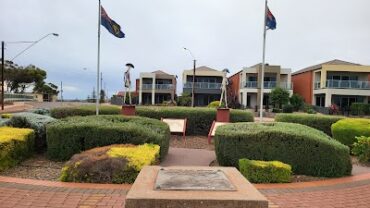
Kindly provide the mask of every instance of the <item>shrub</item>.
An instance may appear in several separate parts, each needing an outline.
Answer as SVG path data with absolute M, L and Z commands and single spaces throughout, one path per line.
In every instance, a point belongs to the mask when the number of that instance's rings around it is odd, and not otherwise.
M 12 114 L 1 114 L 1 118 L 6 119 L 10 119 L 12 116 Z
M 283 111 L 281 109 L 277 108 L 273 108 L 272 111 L 274 113 L 281 113 Z
M 270 95 L 269 94 L 271 104 L 275 107 L 281 109 L 283 105 L 287 104 L 289 101 L 289 97 L 290 95 L 288 90 L 278 87 L 273 89 L 272 88 Z
M 351 113 L 354 115 L 369 115 L 370 111 L 370 104 L 362 103 L 352 103 L 352 105 L 350 107 Z
M 313 106 L 306 104 L 304 104 L 303 111 L 308 114 L 316 114 L 317 113 L 313 107 Z
M 218 161 L 220 165 L 238 167 L 238 159 L 247 158 L 253 160 L 273 161 L 275 160 L 290 164 L 294 173 L 308 175 L 326 177 L 336 177 L 351 174 L 352 167 L 349 152 L 349 148 L 332 139 L 324 133 L 315 129 L 300 124 L 284 123 L 265 123 L 261 124 L 253 123 L 239 123 L 237 124 L 232 124 L 219 127 L 216 131 L 215 142 L 215 149 Z
M 348 119 L 343 119 L 332 125 L 332 130 L 333 138 L 344 144 L 348 146 L 352 146 L 355 141 L 356 143 L 356 137 L 359 136 L 370 136 L 370 119 L 354 119 L 350 118 Z
M 209 108 L 218 108 L 220 104 L 220 101 L 214 101 L 208 104 L 210 105 L 206 106 Z
M 292 176 L 291 166 L 278 161 L 272 161 L 268 162 L 264 161 L 260 161 L 244 159 L 239 159 L 239 169 L 242 175 L 244 175 L 250 182 L 255 183 L 286 183 L 291 181 L 291 174 Z
M 86 106 L 72 107 L 67 107 L 55 108 L 50 111 L 50 115 L 53 117 L 58 119 L 73 116 L 84 116 L 95 115 L 96 113 L 96 107 L 93 105 L 84 105 Z M 106 106 L 102 105 L 99 107 L 99 111 L 100 115 L 109 115 L 120 114 L 121 110 L 119 106 Z
M 275 117 L 275 121 L 279 122 L 296 123 L 308 126 L 319 130 L 324 132 L 330 136 L 331 136 L 331 125 L 344 118 L 345 117 L 333 116 L 319 115 L 299 114 L 277 114 Z
M 180 95 L 177 99 L 177 102 L 178 106 L 190 106 L 191 104 L 192 98 L 190 94 L 188 93 L 183 93 L 181 97 Z
M 40 109 L 35 109 L 30 112 L 41 115 L 50 115 L 50 110 L 49 109 L 39 108 Z
M 294 111 L 298 111 L 302 109 L 303 109 L 304 105 L 304 98 L 298 94 L 293 94 L 290 98 L 289 100 L 291 105 L 293 106 L 294 110 Z
M 187 135 L 208 135 L 210 129 L 213 121 L 216 119 L 216 109 L 208 108 L 200 108 L 178 107 L 137 107 L 136 110 L 137 115 L 156 119 L 167 118 L 187 118 L 187 127 L 186 131 Z M 231 122 L 254 122 L 254 117 L 252 113 L 248 111 L 242 110 L 231 110 L 230 114 L 230 118 Z
M 283 107 L 283 113 L 293 113 L 294 109 L 293 105 L 289 104 L 285 104 Z
M 49 157 L 54 160 L 67 160 L 76 153 L 97 147 L 105 146 L 115 144 L 132 144 L 137 145 L 147 143 L 157 144 L 161 147 L 160 152 L 161 159 L 164 159 L 168 152 L 170 135 L 169 128 L 166 124 L 160 121 L 148 118 L 134 117 L 126 117 L 119 115 L 106 115 L 104 116 L 70 117 L 53 122 L 47 125 L 47 138 L 48 148 L 47 153 Z
M 137 146 L 129 145 L 115 145 L 97 148 L 89 150 L 73 156 L 69 162 L 63 167 L 61 177 L 60 176 L 61 181 L 70 182 L 108 183 L 116 183 L 120 184 L 125 183 L 133 183 L 143 167 L 147 165 L 153 165 L 158 163 L 159 151 L 160 147 L 157 145 L 145 144 Z
M 370 159 L 370 137 L 366 137 L 362 136 L 360 137 L 356 137 L 357 140 L 358 141 L 353 144 L 352 152 L 355 156 L 359 156 L 358 157 L 361 162 L 368 162 Z
M 12 118 L 7 122 L 7 125 L 20 128 L 30 128 L 34 130 L 36 135 L 35 140 L 35 150 L 38 152 L 42 152 L 46 150 L 46 124 L 47 124 L 55 120 L 56 119 L 50 118 L 52 117 L 31 113 L 16 113 L 18 114 L 14 114 Z
M 6 169 L 14 166 L 20 162 L 27 158 L 33 153 L 34 139 L 35 135 L 32 129 L 23 129 L 7 127 L 0 127 L 0 172 Z

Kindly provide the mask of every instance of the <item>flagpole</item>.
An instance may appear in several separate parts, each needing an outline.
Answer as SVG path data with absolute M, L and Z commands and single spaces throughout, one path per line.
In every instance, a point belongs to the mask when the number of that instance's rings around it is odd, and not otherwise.
M 260 98 L 261 96 L 260 103 L 260 122 L 263 122 L 263 108 L 264 90 L 264 79 L 265 63 L 265 59 L 266 41 L 266 35 L 267 29 L 266 25 L 267 13 L 267 0 L 265 0 L 265 10 L 264 17 L 263 34 L 263 50 L 262 61 L 261 78 L 261 93 Z
M 98 25 L 98 46 L 97 63 L 97 89 L 96 106 L 96 115 L 99 115 L 99 107 L 100 89 L 99 85 L 100 75 L 100 40 L 101 22 L 101 0 L 99 0 L 99 4 Z

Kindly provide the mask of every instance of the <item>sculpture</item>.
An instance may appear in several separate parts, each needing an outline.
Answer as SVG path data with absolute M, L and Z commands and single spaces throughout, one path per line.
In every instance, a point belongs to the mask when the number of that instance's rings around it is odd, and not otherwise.
M 220 108 L 221 106 L 224 98 L 225 102 L 225 107 L 228 108 L 227 95 L 227 87 L 228 83 L 227 74 L 230 73 L 228 69 L 225 69 L 221 72 L 223 72 L 223 78 L 221 86 L 221 96 L 219 106 Z
M 130 91 L 131 87 L 130 70 L 133 69 L 134 69 L 134 65 L 130 63 L 127 63 L 126 65 L 127 69 L 124 74 L 124 86 L 125 90 L 124 91 L 124 95 L 123 104 L 126 104 L 126 100 L 127 94 L 128 92 L 129 98 L 129 103 L 131 106 L 132 102 L 131 95 Z

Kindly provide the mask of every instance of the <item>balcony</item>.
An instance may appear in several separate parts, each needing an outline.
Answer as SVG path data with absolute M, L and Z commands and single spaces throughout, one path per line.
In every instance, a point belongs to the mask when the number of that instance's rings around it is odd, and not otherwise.
M 222 85 L 221 83 L 217 83 L 201 82 L 195 82 L 195 84 L 194 88 L 197 89 L 221 89 L 221 85 Z M 192 87 L 192 82 L 187 82 L 189 83 L 184 83 L 184 88 L 187 89 L 191 89 Z
M 334 89 L 359 89 L 370 90 L 370 82 L 368 81 L 347 80 L 346 80 L 327 80 L 326 85 L 327 88 Z
M 252 88 L 257 89 L 258 87 L 258 82 L 256 81 L 247 81 L 249 82 L 245 82 L 242 84 L 242 88 Z M 264 84 L 264 89 L 272 89 L 278 87 L 276 81 L 265 81 Z M 291 90 L 292 88 L 292 84 L 290 83 L 284 82 L 280 82 L 279 87 L 283 88 L 284 89 Z
M 173 89 L 173 84 L 155 84 L 155 89 L 158 90 L 169 90 Z M 153 88 L 153 84 L 143 84 L 142 86 L 142 90 L 152 90 Z

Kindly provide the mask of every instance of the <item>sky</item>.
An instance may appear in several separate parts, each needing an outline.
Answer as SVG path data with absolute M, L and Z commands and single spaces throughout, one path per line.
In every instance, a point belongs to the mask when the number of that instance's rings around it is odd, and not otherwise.
M 178 94 L 182 93 L 182 70 L 192 68 L 192 57 L 182 47 L 188 47 L 196 57 L 198 66 L 206 66 L 220 70 L 227 68 L 234 74 L 244 67 L 262 62 L 262 48 L 264 5 L 264 0 L 106 0 L 102 0 L 102 4 L 109 16 L 121 26 L 126 38 L 120 39 L 113 36 L 105 28 L 101 27 L 101 70 L 103 74 L 103 83 L 110 96 L 123 88 L 123 74 L 127 61 L 132 63 L 136 66 L 132 73 L 132 79 L 138 78 L 140 72 L 149 72 L 160 70 L 179 76 L 178 83 Z M 96 85 L 97 51 L 98 0 L 0 0 L 0 40 L 5 42 L 20 41 L 34 41 L 49 33 L 58 33 L 59 37 L 48 37 L 14 60 L 17 64 L 26 66 L 32 64 L 46 70 L 48 74 L 47 81 L 59 85 L 63 82 L 64 98 L 69 99 L 81 98 L 86 99 Z M 290 68 L 294 71 L 316 64 L 334 59 L 340 59 L 365 65 L 370 65 L 370 0 L 269 0 L 269 6 L 277 21 L 277 30 L 267 32 L 266 62 L 272 65 L 280 65 L 285 68 Z M 6 59 L 10 59 L 25 48 L 28 44 L 12 44 L 8 43 L 5 52 Z

